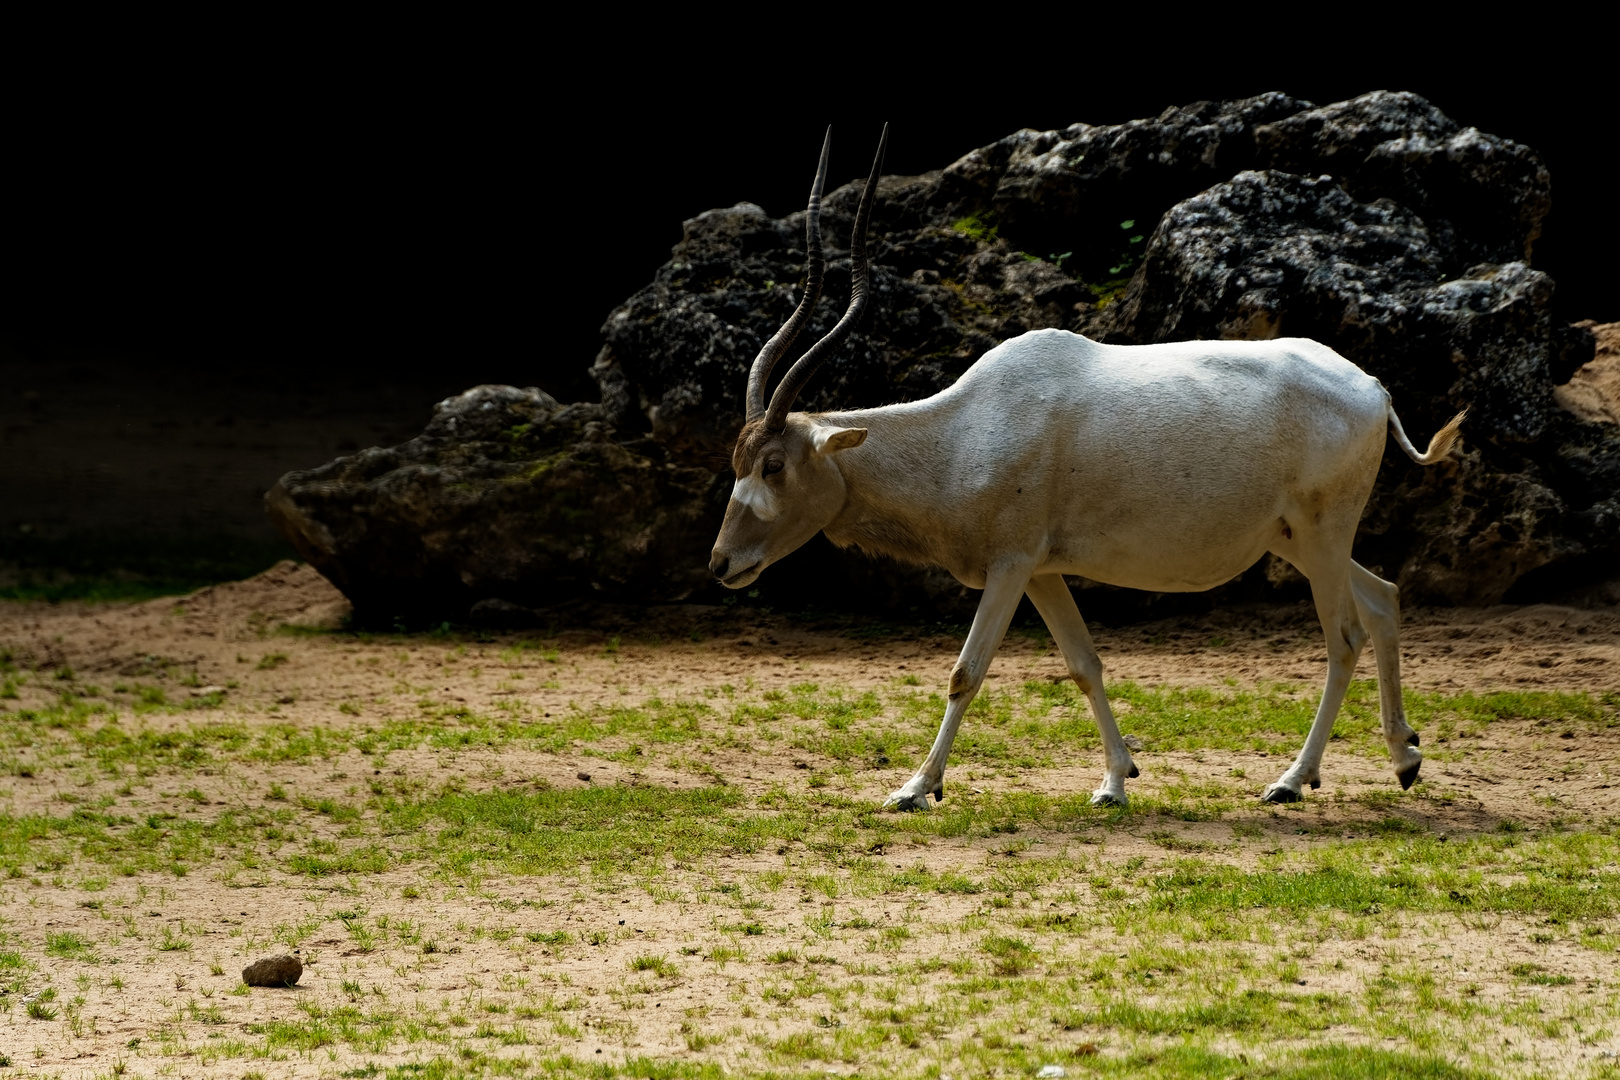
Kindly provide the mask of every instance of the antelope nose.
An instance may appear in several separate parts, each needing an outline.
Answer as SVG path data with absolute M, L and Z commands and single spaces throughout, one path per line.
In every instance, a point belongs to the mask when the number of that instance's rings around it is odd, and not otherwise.
M 717 580 L 722 580 L 726 577 L 730 558 L 716 551 L 712 556 L 709 564 L 709 568 Z

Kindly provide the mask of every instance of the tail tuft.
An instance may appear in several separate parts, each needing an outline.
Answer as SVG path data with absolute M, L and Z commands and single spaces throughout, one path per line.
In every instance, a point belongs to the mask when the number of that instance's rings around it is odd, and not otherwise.
M 1466 408 L 1457 414 L 1438 432 L 1434 435 L 1426 451 L 1419 460 L 1421 464 L 1428 464 L 1442 460 L 1450 456 L 1460 437 L 1460 428 L 1469 413 Z
M 1439 431 L 1434 435 L 1426 451 L 1420 454 L 1407 438 L 1398 418 L 1391 407 L 1389 411 L 1389 423 L 1395 437 L 1405 453 L 1420 465 L 1430 465 L 1448 458 L 1460 438 L 1460 428 L 1469 413 L 1466 408 L 1457 414 Z

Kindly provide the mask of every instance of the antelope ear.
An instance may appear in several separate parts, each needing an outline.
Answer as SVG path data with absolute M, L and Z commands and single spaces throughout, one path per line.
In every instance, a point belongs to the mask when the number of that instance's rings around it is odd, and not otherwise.
M 861 445 L 867 437 L 867 429 L 857 428 L 841 428 L 817 426 L 814 430 L 813 439 L 814 449 L 817 454 L 831 454 Z

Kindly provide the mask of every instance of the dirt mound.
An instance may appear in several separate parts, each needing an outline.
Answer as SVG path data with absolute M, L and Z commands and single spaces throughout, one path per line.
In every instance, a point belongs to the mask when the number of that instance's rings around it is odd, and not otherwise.
M 336 628 L 347 614 L 350 606 L 335 587 L 311 567 L 285 560 L 266 571 L 247 580 L 208 587 L 174 602 L 156 601 L 140 606 L 149 609 L 183 609 L 189 630 L 200 635 L 227 633 L 243 625 L 261 627 L 280 623 L 317 629 Z
M 350 605 L 334 587 L 313 568 L 284 560 L 263 573 L 242 581 L 211 586 L 181 598 L 162 598 L 134 604 L 24 603 L 9 605 L 0 621 L 0 644 L 27 666 L 38 668 L 69 666 L 92 672 L 111 671 L 133 673 L 138 667 L 195 665 L 218 650 L 207 645 L 256 639 L 278 626 L 300 626 L 312 629 L 336 628 L 347 617 Z

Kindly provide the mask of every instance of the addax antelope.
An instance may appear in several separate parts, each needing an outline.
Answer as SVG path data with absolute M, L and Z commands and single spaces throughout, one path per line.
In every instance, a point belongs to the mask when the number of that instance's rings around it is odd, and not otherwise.
M 836 327 L 792 365 L 767 403 L 764 394 L 773 366 L 808 319 L 821 291 L 823 264 L 818 217 L 829 147 L 825 142 L 807 210 L 807 281 L 800 305 L 754 360 L 747 382 L 746 419 L 734 449 L 735 486 L 709 566 L 725 587 L 740 588 L 822 530 L 834 543 L 944 568 L 983 596 L 951 678 L 944 720 L 925 763 L 885 804 L 915 810 L 943 798 L 945 767 L 956 733 L 1023 594 L 1031 597 L 1096 718 L 1105 752 L 1104 777 L 1093 804 L 1126 804 L 1125 780 L 1139 774 L 1111 712 L 1097 653 L 1063 574 L 1154 592 L 1199 591 L 1230 581 L 1269 550 L 1308 577 L 1327 644 L 1327 682 L 1302 751 L 1261 797 L 1289 803 L 1320 783 L 1321 759 L 1359 654 L 1370 636 L 1376 657 L 1384 735 L 1399 783 L 1409 788 L 1422 766 L 1418 735 L 1405 719 L 1400 686 L 1397 588 L 1352 561 L 1350 548 L 1389 433 L 1413 460 L 1426 466 L 1446 458 L 1458 437 L 1460 414 L 1420 454 L 1408 439 L 1380 382 L 1313 340 L 1195 341 L 1138 346 L 1104 345 L 1058 329 L 1030 332 L 990 350 L 951 387 L 923 401 L 818 415 L 789 411 L 813 373 L 862 315 L 870 280 L 866 235 L 887 139 L 886 127 L 857 212 L 851 248 L 853 284 L 850 305 Z

